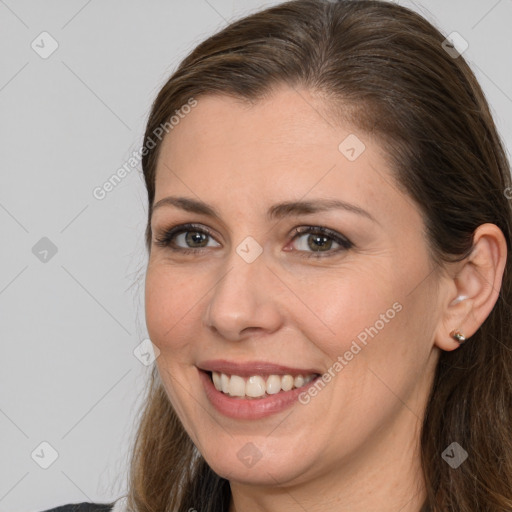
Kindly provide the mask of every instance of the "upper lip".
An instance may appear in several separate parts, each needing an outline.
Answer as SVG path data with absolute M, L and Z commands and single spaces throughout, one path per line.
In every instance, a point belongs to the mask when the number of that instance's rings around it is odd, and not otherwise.
M 294 376 L 301 375 L 305 376 L 320 373 L 317 369 L 307 368 L 294 368 L 282 365 L 278 365 L 270 362 L 258 361 L 238 362 L 218 359 L 205 361 L 197 365 L 200 370 L 207 371 L 213 371 L 230 375 L 237 375 L 243 377 L 248 377 L 256 375 L 290 375 Z

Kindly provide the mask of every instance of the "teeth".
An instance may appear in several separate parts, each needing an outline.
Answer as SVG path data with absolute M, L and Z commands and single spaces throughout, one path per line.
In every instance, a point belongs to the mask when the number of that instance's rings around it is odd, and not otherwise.
M 230 395 L 235 396 L 239 396 L 243 397 L 246 393 L 246 384 L 243 378 L 235 375 L 233 375 L 229 381 L 229 385 L 228 389 Z
M 219 373 L 217 372 L 213 372 L 212 375 L 214 385 L 217 390 L 222 390 L 221 377 Z
M 230 382 L 230 378 L 229 376 L 225 374 L 221 374 L 220 376 L 221 382 L 220 390 L 224 393 L 229 393 Z
M 294 385 L 294 378 L 290 375 L 286 375 L 282 377 L 281 386 L 283 390 L 284 391 L 288 391 L 292 389 Z
M 315 375 L 304 376 L 300 375 L 294 378 L 292 375 L 269 375 L 266 379 L 262 376 L 257 375 L 249 377 L 248 379 L 235 375 L 230 376 L 223 373 L 216 372 L 212 372 L 212 378 L 215 388 L 220 391 L 231 396 L 256 398 L 276 394 L 282 391 L 288 391 L 294 388 L 299 388 L 315 379 Z
M 266 386 L 266 390 L 267 394 L 275 394 L 281 391 L 281 377 L 277 375 L 270 375 L 267 379 Z
M 245 394 L 250 397 L 258 397 L 263 396 L 266 392 L 266 384 L 264 379 L 260 376 L 251 376 L 247 381 L 245 385 Z M 243 383 L 243 378 L 240 378 L 242 381 Z M 233 379 L 234 375 L 230 378 Z
M 304 385 L 305 381 L 304 377 L 303 377 L 300 375 L 294 379 L 294 385 L 296 388 L 301 386 Z

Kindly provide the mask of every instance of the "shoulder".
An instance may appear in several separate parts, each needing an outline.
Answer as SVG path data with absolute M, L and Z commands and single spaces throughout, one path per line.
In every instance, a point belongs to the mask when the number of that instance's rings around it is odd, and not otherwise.
M 95 503 L 90 503 L 85 502 L 81 503 L 69 504 L 64 505 L 54 508 L 43 511 L 44 512 L 112 512 L 114 508 L 114 503 L 103 504 Z

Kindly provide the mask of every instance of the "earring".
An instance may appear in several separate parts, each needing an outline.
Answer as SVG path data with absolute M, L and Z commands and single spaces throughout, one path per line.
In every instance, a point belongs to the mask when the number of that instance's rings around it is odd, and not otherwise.
M 466 340 L 465 336 L 458 330 L 453 330 L 452 332 L 451 330 L 450 336 L 453 338 L 460 344 L 464 343 Z

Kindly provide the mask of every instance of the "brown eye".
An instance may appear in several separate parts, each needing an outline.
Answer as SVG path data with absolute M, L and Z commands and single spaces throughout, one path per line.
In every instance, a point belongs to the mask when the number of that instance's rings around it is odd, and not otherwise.
M 208 241 L 207 239 L 209 235 L 203 232 L 195 231 L 188 231 L 178 235 L 175 240 L 179 240 L 183 235 L 183 239 L 186 245 L 191 246 L 196 246 L 197 243 L 200 248 L 206 246 Z
M 296 246 L 298 251 L 312 253 L 304 255 L 306 257 L 323 257 L 326 252 L 325 256 L 329 256 L 351 248 L 353 245 L 350 241 L 341 235 L 324 227 L 316 226 L 301 227 L 296 229 L 293 241 L 300 240 Z
M 205 228 L 191 224 L 187 224 L 174 227 L 164 232 L 162 236 L 156 238 L 155 243 L 162 247 L 167 247 L 172 250 L 184 252 L 193 252 L 196 250 L 201 250 L 202 248 L 214 246 L 221 246 L 217 242 L 213 240 L 211 233 Z M 210 240 L 214 242 L 214 245 L 209 245 Z

